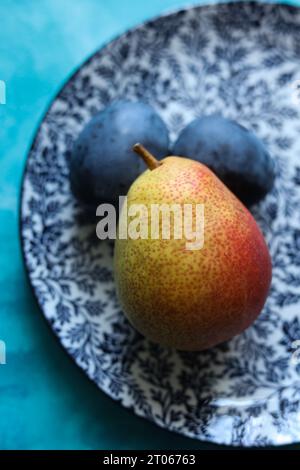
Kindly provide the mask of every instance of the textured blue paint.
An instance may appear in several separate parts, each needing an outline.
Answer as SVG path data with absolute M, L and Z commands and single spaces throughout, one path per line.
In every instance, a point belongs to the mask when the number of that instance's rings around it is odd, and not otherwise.
M 96 388 L 69 359 L 58 344 L 36 305 L 27 282 L 22 264 L 18 233 L 18 203 L 22 171 L 25 163 L 26 153 L 39 121 L 51 99 L 74 69 L 88 56 L 108 40 L 143 20 L 167 10 L 184 6 L 187 2 L 180 0 L 154 0 L 150 2 L 113 0 L 0 0 L 1 19 L 0 36 L 0 79 L 6 82 L 6 105 L 0 105 L 0 290 L 0 339 L 6 342 L 7 365 L 0 365 L 0 448 L 40 449 L 45 448 L 70 449 L 199 448 L 214 448 L 218 446 L 202 444 L 164 431 L 147 422 L 136 417 L 112 401 Z

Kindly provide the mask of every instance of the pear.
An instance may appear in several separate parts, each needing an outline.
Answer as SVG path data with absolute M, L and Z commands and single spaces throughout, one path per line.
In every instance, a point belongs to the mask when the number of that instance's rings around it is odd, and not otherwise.
M 205 165 L 187 158 L 171 156 L 158 162 L 141 144 L 136 144 L 134 150 L 143 158 L 149 169 L 139 176 L 130 188 L 127 197 L 127 208 L 124 204 L 120 215 L 118 236 L 115 246 L 115 277 L 117 292 L 122 309 L 133 326 L 148 339 L 168 347 L 189 351 L 199 351 L 221 343 L 239 334 L 253 322 L 261 311 L 266 300 L 271 280 L 271 260 L 265 240 L 252 215 L 224 184 Z M 196 224 L 197 207 L 203 207 L 203 242 L 195 249 L 191 249 L 190 240 L 183 231 L 182 237 L 170 236 L 169 240 L 161 236 L 151 237 L 151 207 L 161 204 L 174 205 L 182 208 L 186 205 L 193 207 L 191 222 Z M 130 224 L 136 223 L 132 214 L 136 204 L 141 205 L 140 226 L 145 224 L 140 237 L 128 236 Z M 170 233 L 178 220 L 174 216 L 170 223 Z M 162 229 L 162 217 L 158 226 Z

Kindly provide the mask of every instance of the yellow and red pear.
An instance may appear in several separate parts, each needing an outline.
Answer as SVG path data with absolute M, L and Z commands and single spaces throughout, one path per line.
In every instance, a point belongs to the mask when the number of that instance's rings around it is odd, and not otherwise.
M 145 160 L 149 167 L 132 185 L 128 193 L 127 204 L 120 217 L 120 225 L 129 221 L 128 210 L 132 204 L 144 204 L 150 210 L 152 204 L 204 204 L 204 246 L 198 250 L 188 250 L 186 238 L 176 239 L 117 239 L 115 247 L 115 277 L 118 296 L 124 313 L 135 328 L 149 339 L 168 347 L 184 350 L 203 350 L 225 341 L 242 332 L 254 321 L 261 311 L 266 300 L 271 280 L 271 259 L 263 236 L 252 215 L 242 204 L 206 166 L 187 158 L 171 156 L 159 162 L 138 144 L 134 148 Z

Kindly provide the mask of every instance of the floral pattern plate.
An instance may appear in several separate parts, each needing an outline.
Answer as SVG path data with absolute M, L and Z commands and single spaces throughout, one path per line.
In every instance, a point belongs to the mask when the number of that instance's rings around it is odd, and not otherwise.
M 30 151 L 24 176 L 21 207 L 21 235 L 25 260 L 31 283 L 42 311 L 66 350 L 98 387 L 123 405 L 160 426 L 192 437 L 215 442 L 244 446 L 288 443 L 300 441 L 300 367 L 298 359 L 300 332 L 300 102 L 297 97 L 297 82 L 300 78 L 300 9 L 284 5 L 259 4 L 251 2 L 194 7 L 157 18 L 130 31 L 110 43 L 94 55 L 75 73 L 55 99 L 42 122 Z M 74 139 L 93 114 L 116 98 L 142 99 L 152 104 L 167 122 L 173 139 L 184 125 L 196 116 L 217 112 L 234 119 L 255 131 L 267 144 L 276 164 L 277 177 L 273 192 L 252 210 L 267 239 L 274 264 L 272 288 L 264 310 L 253 326 L 227 343 L 201 353 L 185 353 L 164 349 L 146 340 L 131 327 L 120 310 L 114 287 L 112 267 L 113 244 L 98 241 L 95 234 L 95 224 L 90 224 L 70 192 L 67 164 Z

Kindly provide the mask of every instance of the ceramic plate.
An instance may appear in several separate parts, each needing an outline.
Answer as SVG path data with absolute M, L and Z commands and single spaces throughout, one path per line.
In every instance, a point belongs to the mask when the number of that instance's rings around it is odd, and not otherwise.
M 29 154 L 23 184 L 21 211 L 21 234 L 26 265 L 35 294 L 42 311 L 66 350 L 98 387 L 121 404 L 162 427 L 191 437 L 215 442 L 245 446 L 289 443 L 300 440 L 300 353 L 300 269 L 300 100 L 297 96 L 297 82 L 300 78 L 300 10 L 294 7 L 251 3 L 235 3 L 191 8 L 160 17 L 122 35 L 95 54 L 71 78 L 53 102 L 41 124 Z M 113 245 L 96 239 L 95 224 L 88 223 L 70 191 L 67 163 L 74 139 L 93 114 L 116 98 L 143 99 L 154 106 L 167 123 L 173 140 L 185 124 L 196 116 L 218 112 L 254 130 L 266 143 L 276 163 L 277 178 L 273 192 L 252 210 L 267 239 L 274 264 L 272 288 L 263 312 L 252 327 L 226 344 L 200 353 L 185 353 L 168 350 L 147 341 L 130 326 L 120 309 L 114 287 L 112 267 Z

